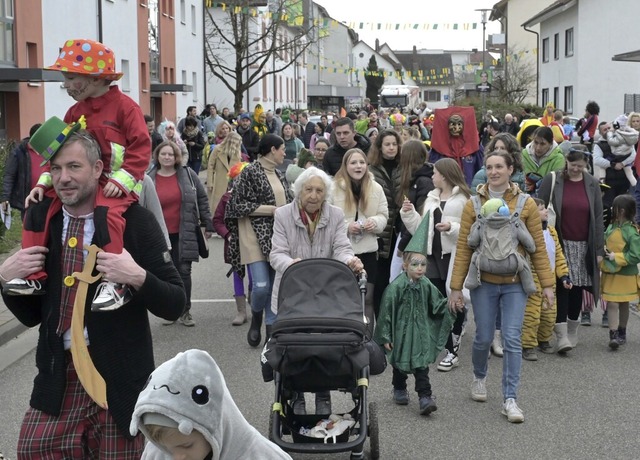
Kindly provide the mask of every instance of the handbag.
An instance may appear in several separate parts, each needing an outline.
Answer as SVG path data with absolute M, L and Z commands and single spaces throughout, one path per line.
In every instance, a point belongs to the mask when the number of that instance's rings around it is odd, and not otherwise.
M 187 172 L 192 188 L 195 193 L 195 205 L 197 217 L 198 227 L 198 231 L 196 231 L 196 235 L 198 247 L 198 252 L 200 257 L 205 259 L 209 257 L 209 251 L 208 242 L 204 234 L 206 230 L 200 226 L 200 221 L 201 223 L 199 208 L 197 198 L 197 190 L 193 181 L 190 168 L 187 168 Z
M 556 175 L 556 171 L 551 171 L 552 179 L 552 185 L 551 192 L 549 200 L 549 203 L 547 207 L 548 219 L 548 225 L 553 226 L 555 229 L 556 223 L 556 213 L 553 204 L 553 196 L 555 185 Z

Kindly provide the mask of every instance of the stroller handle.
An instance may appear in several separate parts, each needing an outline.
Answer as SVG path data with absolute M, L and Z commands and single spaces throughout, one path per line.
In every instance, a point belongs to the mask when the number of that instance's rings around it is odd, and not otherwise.
M 360 290 L 362 293 L 366 293 L 367 276 L 365 271 L 363 270 L 358 276 L 358 283 Z

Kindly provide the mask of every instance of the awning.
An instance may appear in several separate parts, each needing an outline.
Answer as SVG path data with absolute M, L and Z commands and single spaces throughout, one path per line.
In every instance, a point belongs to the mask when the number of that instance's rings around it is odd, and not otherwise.
M 640 62 L 640 50 L 635 50 L 637 51 L 633 51 L 625 53 L 615 55 L 612 57 L 612 61 L 633 62 Z
M 61 72 L 52 70 L 48 70 L 37 68 L 0 68 L 0 83 L 34 82 L 63 82 L 64 80 Z
M 193 86 L 184 84 L 171 84 L 155 83 L 151 83 L 150 88 L 151 92 L 193 92 Z

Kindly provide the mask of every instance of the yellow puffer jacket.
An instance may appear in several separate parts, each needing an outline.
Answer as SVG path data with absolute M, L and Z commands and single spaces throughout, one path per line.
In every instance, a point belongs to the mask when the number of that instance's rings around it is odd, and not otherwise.
M 533 199 L 527 199 L 521 214 L 521 218 L 535 241 L 536 251 L 529 256 L 541 282 L 542 287 L 553 287 L 555 283 L 555 275 L 551 270 L 543 234 L 540 216 L 537 207 Z M 473 250 L 468 246 L 467 239 L 472 225 L 476 219 L 473 203 L 469 200 L 466 204 L 463 211 L 459 236 L 456 248 L 456 254 L 450 284 L 451 290 L 461 290 L 468 272 Z M 517 195 L 523 193 L 516 184 L 511 184 L 511 188 L 506 191 L 503 198 L 513 214 L 517 203 Z M 481 280 L 495 284 L 510 284 L 514 279 L 512 275 L 503 276 L 492 274 L 488 272 L 481 272 Z M 489 198 L 488 185 L 484 184 L 478 188 L 477 193 L 483 205 Z M 520 245 L 518 249 L 523 255 L 527 253 Z M 515 278 L 518 283 L 519 278 Z

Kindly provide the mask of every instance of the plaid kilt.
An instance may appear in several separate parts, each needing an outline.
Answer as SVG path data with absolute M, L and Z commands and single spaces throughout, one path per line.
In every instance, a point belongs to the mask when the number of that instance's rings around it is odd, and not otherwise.
M 69 352 L 68 354 L 66 389 L 60 416 L 56 417 L 30 407 L 25 414 L 21 428 L 17 450 L 18 460 L 44 459 L 59 460 L 67 459 L 136 460 L 141 457 L 144 447 L 144 438 L 141 433 L 132 440 L 128 439 L 119 432 L 115 422 L 108 410 L 103 410 L 88 396 L 78 378 Z

